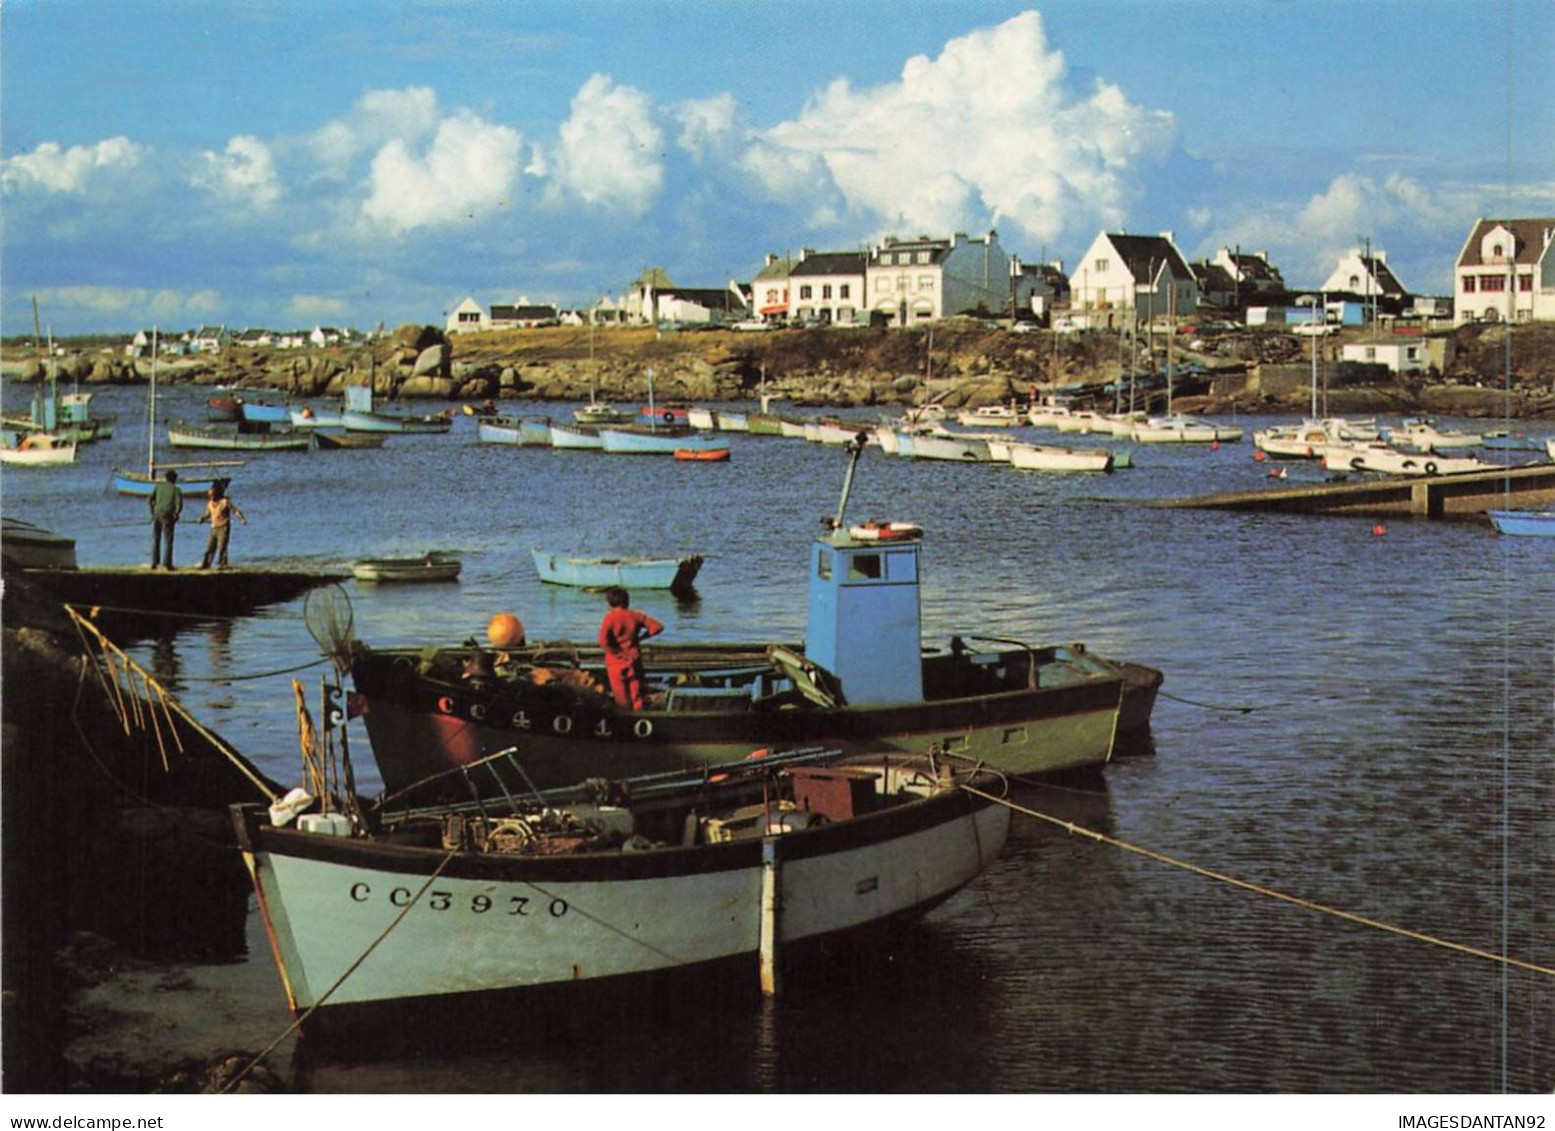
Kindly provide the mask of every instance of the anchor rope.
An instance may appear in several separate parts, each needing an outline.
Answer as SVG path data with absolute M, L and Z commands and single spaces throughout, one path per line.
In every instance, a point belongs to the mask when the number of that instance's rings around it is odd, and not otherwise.
M 1067 831 L 1210 879 L 1329 916 L 1504 965 L 1555 978 L 1555 969 L 1423 933 L 1293 895 L 1219 872 L 1137 845 L 1111 837 L 1068 821 L 1015 803 L 980 790 L 970 785 L 962 785 L 963 790 L 1007 807 L 1016 812 L 1053 824 Z
M 1157 694 L 1161 697 L 1185 704 L 1209 710 L 1228 713 L 1245 714 L 1261 709 L 1258 705 L 1249 705 L 1239 706 L 1211 704 L 1186 698 L 1169 693 L 1158 689 Z
M 223 1089 L 224 1094 L 230 1092 L 257 1066 L 288 1037 L 302 1026 L 354 973 L 403 920 L 458 853 L 456 848 L 449 850 L 423 884 L 389 924 L 366 949 L 307 1010 L 298 1017 L 263 1050 L 254 1057 Z

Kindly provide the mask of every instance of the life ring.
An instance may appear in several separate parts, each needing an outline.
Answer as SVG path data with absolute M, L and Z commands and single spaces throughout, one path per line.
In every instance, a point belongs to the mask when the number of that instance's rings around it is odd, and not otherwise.
M 1363 470 L 1364 459 L 1358 456 L 1351 459 L 1350 463 L 1350 467 L 1355 470 Z
M 848 534 L 857 541 L 871 542 L 878 541 L 902 541 L 915 540 L 922 537 L 923 529 L 920 525 L 908 522 L 891 522 L 883 523 L 872 521 L 850 527 Z
M 1438 468 L 1437 464 L 1433 461 L 1428 461 L 1424 466 L 1425 473 L 1431 476 L 1437 474 Z
M 675 414 L 673 410 L 665 409 L 662 414 L 662 419 L 665 424 L 672 424 L 675 420 Z

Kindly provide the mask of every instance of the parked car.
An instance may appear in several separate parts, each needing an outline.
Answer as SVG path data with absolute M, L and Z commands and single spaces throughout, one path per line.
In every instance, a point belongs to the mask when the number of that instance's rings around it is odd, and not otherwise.
M 751 332 L 767 331 L 774 328 L 773 324 L 761 319 L 745 319 L 732 324 L 732 329 L 736 331 Z
M 1019 321 L 1010 326 L 1010 332 L 1020 334 L 1039 332 L 1041 328 L 1036 322 L 1028 321 Z

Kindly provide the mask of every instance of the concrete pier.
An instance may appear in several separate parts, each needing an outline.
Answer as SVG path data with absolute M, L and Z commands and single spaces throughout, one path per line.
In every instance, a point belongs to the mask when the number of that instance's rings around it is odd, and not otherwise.
M 1481 515 L 1488 509 L 1545 509 L 1555 504 L 1555 462 L 1465 474 L 1272 488 L 1161 501 L 1153 505 L 1164 507 L 1367 516 L 1415 516 L 1435 518 L 1465 518 Z

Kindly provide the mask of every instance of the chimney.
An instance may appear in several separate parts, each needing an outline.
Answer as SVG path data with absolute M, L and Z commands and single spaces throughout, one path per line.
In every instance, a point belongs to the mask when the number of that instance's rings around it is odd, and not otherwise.
M 1061 258 L 1050 261 L 1054 270 L 1062 274 L 1064 270 L 1063 260 Z
M 1173 232 L 1169 230 L 1160 232 L 1160 237 L 1170 243 L 1175 243 Z

